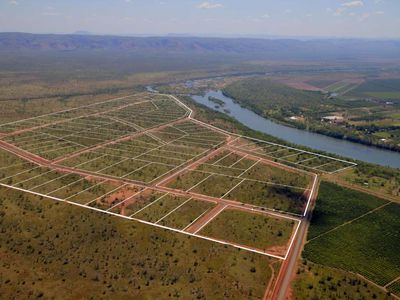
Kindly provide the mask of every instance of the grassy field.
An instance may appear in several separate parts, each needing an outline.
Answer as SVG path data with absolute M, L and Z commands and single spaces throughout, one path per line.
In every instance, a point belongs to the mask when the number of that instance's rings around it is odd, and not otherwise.
M 24 96 L 20 95 L 21 100 L 10 100 L 2 101 L 2 109 L 0 113 L 0 117 L 1 123 L 5 123 L 41 115 L 74 108 L 81 106 L 103 101 L 110 99 L 128 95 L 129 91 L 119 92 L 112 93 L 108 92 L 98 93 L 90 93 L 78 96 L 71 95 L 52 97 L 45 97 L 33 100 L 24 99 Z M 29 93 L 26 89 L 26 95 Z
M 1 220 L 0 251 L 2 259 L 0 265 L 0 292 L 4 298 L 84 298 L 89 295 L 94 298 L 113 298 L 126 299 L 130 298 L 151 299 L 159 298 L 168 299 L 211 299 L 229 298 L 234 299 L 262 299 L 266 283 L 271 274 L 268 265 L 276 260 L 201 240 L 192 238 L 147 226 L 60 203 L 1 188 L 0 204 Z
M 400 79 L 396 78 L 397 79 L 381 79 L 369 80 L 362 84 L 351 92 L 349 96 L 357 96 L 361 95 L 363 96 L 381 99 L 388 100 L 400 100 Z
M 322 171 L 329 172 L 333 172 L 351 166 L 348 162 L 336 160 L 325 156 L 319 156 L 312 153 L 305 152 L 299 149 L 287 147 L 279 142 L 279 144 L 257 141 L 245 138 L 242 138 L 232 143 L 232 146 L 242 152 L 257 156 L 268 160 L 277 162 L 281 164 L 290 166 L 296 169 L 303 169 L 307 171 L 318 172 Z M 285 184 L 300 186 L 306 184 L 309 179 L 306 174 L 297 172 L 296 176 L 289 176 L 294 174 L 293 173 L 276 166 L 266 165 L 261 162 L 256 166 L 258 167 L 262 166 L 266 169 L 269 169 L 269 176 L 266 178 L 273 178 L 277 176 L 281 179 L 292 180 Z M 254 172 L 252 167 L 252 172 Z
M 378 207 L 387 203 L 387 201 L 359 192 L 341 187 L 332 183 L 322 182 L 320 186 L 319 192 L 317 200 L 317 204 L 314 210 L 310 228 L 308 234 L 308 239 L 311 239 L 344 223 L 352 220 Z
M 340 270 L 320 265 L 307 261 L 303 261 L 296 274 L 296 278 L 292 285 L 292 298 L 298 300 L 321 299 L 370 299 L 389 300 L 394 299 L 385 292 L 367 281 L 353 274 Z
M 330 184 L 323 184 L 319 192 L 323 195 L 329 192 L 344 196 L 346 192 L 353 203 L 349 205 L 343 204 L 340 216 L 326 217 L 324 213 L 338 211 L 339 204 L 332 204 L 328 202 L 328 198 L 317 203 L 316 211 L 321 212 L 312 223 L 310 230 L 312 236 L 336 225 L 344 225 L 312 240 L 307 243 L 303 254 L 305 258 L 320 264 L 358 273 L 378 284 L 383 286 L 400 276 L 400 257 L 398 253 L 398 246 L 400 242 L 400 237 L 398 233 L 400 208 L 399 204 L 391 203 L 360 217 L 359 212 L 355 215 L 353 210 L 365 210 L 375 207 L 384 202 L 359 193 L 354 194 Z M 337 201 L 339 197 L 332 197 L 330 201 Z M 369 203 L 360 205 L 364 201 Z M 322 228 L 318 228 L 319 224 L 322 224 Z M 317 225 L 317 230 L 312 228 Z
M 173 196 L 165 194 L 165 195 L 160 197 L 159 200 L 147 208 L 134 215 L 135 218 L 141 219 L 150 222 L 156 222 L 166 215 L 168 213 L 180 205 L 182 205 L 188 198 Z
M 400 202 L 400 170 L 396 169 L 392 169 L 369 165 L 363 164 L 359 164 L 356 168 L 350 169 L 340 173 L 336 174 L 332 177 L 334 181 L 336 178 L 350 183 L 372 191 L 373 192 L 377 192 L 398 198 Z
M 182 230 L 190 224 L 206 211 L 212 209 L 215 205 L 214 203 L 191 199 L 186 202 L 182 203 L 182 206 L 178 206 L 167 215 L 167 213 L 161 220 L 160 218 L 159 224 L 170 227 Z
M 276 253 L 285 254 L 286 247 L 291 236 L 294 224 L 294 222 L 289 220 L 275 218 L 263 215 L 253 214 L 246 212 L 231 210 L 225 210 L 199 232 L 199 234 L 236 243 L 256 248 L 267 251 L 271 248 Z
M 303 190 L 295 189 L 287 187 L 273 186 L 267 184 L 251 181 L 245 181 L 225 196 L 228 199 L 235 200 L 271 209 L 279 210 L 294 213 L 301 214 L 305 208 L 306 200 Z

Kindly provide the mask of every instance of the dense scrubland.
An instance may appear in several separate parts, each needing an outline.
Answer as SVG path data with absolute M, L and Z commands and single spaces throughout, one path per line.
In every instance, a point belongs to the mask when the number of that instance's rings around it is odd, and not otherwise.
M 6 298 L 64 298 L 99 297 L 127 299 L 132 297 L 145 299 L 158 298 L 176 299 L 241 298 L 261 299 L 271 274 L 269 264 L 274 261 L 265 257 L 206 241 L 188 237 L 134 222 L 79 208 L 7 189 L 1 188 L 0 206 L 1 218 L 0 252 L 2 258 L 0 266 L 1 277 L 0 286 L 1 295 Z
M 357 275 L 341 270 L 320 265 L 304 260 L 298 268 L 296 275 L 296 279 L 293 284 L 292 291 L 293 299 L 302 299 L 306 300 L 313 299 L 385 299 L 390 300 L 395 298 L 380 288 Z

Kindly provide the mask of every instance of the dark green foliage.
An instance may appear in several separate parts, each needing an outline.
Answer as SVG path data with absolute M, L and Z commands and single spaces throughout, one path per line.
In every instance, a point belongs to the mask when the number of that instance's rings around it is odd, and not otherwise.
M 400 245 L 400 237 L 399 233 L 400 223 L 400 205 L 396 203 L 392 203 L 341 227 L 307 243 L 304 252 L 304 257 L 316 263 L 358 273 L 382 286 L 390 282 L 400 276 L 400 258 L 398 250 L 398 245 Z M 348 209 L 353 210 L 350 206 Z
M 388 290 L 393 293 L 399 297 L 400 297 L 400 280 L 395 282 L 394 283 L 389 286 L 388 285 Z
M 261 78 L 252 78 L 233 83 L 224 88 L 223 92 L 236 100 L 241 104 L 250 108 L 259 114 L 268 114 L 279 111 L 285 115 L 301 113 L 302 108 L 312 107 L 319 103 L 323 97 L 321 93 L 297 90 L 275 82 L 269 79 Z
M 335 184 L 327 182 L 322 182 L 320 187 L 315 209 L 314 210 L 308 235 L 308 239 L 311 239 L 344 223 L 360 216 L 369 211 L 388 202 L 370 195 L 353 190 L 341 187 Z

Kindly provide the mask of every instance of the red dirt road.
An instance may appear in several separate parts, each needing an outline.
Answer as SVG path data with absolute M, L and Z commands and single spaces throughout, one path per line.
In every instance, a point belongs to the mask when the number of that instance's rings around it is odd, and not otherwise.
M 310 204 L 306 213 L 306 215 L 301 223 L 296 237 L 286 259 L 282 265 L 276 282 L 271 297 L 266 294 L 264 296 L 264 300 L 272 299 L 275 300 L 285 300 L 291 283 L 297 267 L 297 263 L 302 251 L 306 237 L 311 218 L 311 212 L 318 194 L 318 177 L 317 177 L 315 186 L 313 190 L 313 194 L 311 195 Z
M 193 224 L 184 231 L 191 233 L 196 233 L 202 229 L 203 228 L 216 217 L 229 205 L 220 203 L 219 204 L 209 211 L 199 219 Z

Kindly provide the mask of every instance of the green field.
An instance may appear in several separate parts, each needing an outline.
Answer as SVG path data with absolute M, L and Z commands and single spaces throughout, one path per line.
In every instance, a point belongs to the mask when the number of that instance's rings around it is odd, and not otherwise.
M 360 206 L 359 202 L 364 201 L 371 202 L 369 208 L 379 205 L 378 199 L 370 198 L 365 194 L 363 201 L 361 195 L 357 194 L 354 196 L 356 205 L 357 206 L 342 204 L 343 208 L 341 213 L 345 218 L 336 215 L 329 217 L 325 220 L 324 214 L 320 214 L 317 221 L 312 221 L 310 232 L 318 233 L 335 225 L 339 225 L 353 217 L 356 218 L 350 222 L 334 230 L 308 242 L 303 253 L 304 257 L 316 263 L 358 273 L 367 278 L 382 286 L 390 282 L 400 276 L 400 257 L 398 251 L 398 245 L 400 244 L 399 225 L 400 205 L 395 203 L 391 203 L 377 210 L 358 218 L 359 214 L 355 215 L 353 210 L 360 209 L 367 209 L 366 205 Z M 326 201 L 317 202 L 316 210 L 322 212 L 331 212 L 335 205 L 326 206 Z M 345 192 L 341 188 L 328 185 L 321 185 L 321 192 L 324 196 L 326 187 L 330 193 L 341 193 Z M 317 230 L 315 232 L 312 226 L 317 226 Z M 331 200 L 336 201 L 337 197 L 332 197 Z M 318 228 L 317 224 L 322 224 L 322 228 Z
M 399 297 L 400 297 L 400 281 L 397 281 L 388 286 L 388 290 Z
M 266 215 L 259 215 L 241 211 L 229 210 L 225 210 L 200 231 L 201 235 L 207 236 L 232 242 L 243 245 L 257 248 L 263 250 L 268 251 L 269 248 L 274 247 L 281 248 L 280 251 L 274 250 L 284 255 L 289 240 L 292 234 L 294 223 L 293 221 L 271 217 Z
M 332 183 L 322 182 L 320 188 L 317 200 L 317 204 L 314 210 L 310 228 L 308 234 L 308 239 L 311 239 L 346 222 L 354 219 L 388 202 L 387 201 L 359 192 L 338 186 Z
M 168 213 L 177 207 L 185 202 L 187 198 L 173 196 L 165 194 L 156 202 L 147 208 L 134 215 L 135 218 L 141 219 L 150 222 L 156 222 L 163 217 Z
M 380 99 L 395 100 L 400 100 L 400 79 L 396 78 L 392 79 L 382 79 L 368 80 L 352 91 L 349 95 L 354 96 L 362 95 Z
M 228 194 L 227 194 L 225 198 L 251 204 L 262 207 L 300 214 L 303 212 L 307 199 L 304 194 L 304 191 L 300 189 L 270 185 L 263 183 L 251 181 L 244 181 L 244 182 Z
M 360 164 L 355 168 L 349 169 L 334 176 L 340 179 L 350 183 L 372 191 L 381 193 L 396 197 L 400 200 L 400 170 L 398 169 L 387 168 L 365 164 Z
M 213 208 L 215 205 L 214 203 L 197 200 L 191 199 L 183 204 L 179 208 L 178 205 L 174 211 L 171 210 L 169 214 L 164 215 L 163 218 L 159 222 L 159 224 L 170 227 L 182 230 L 198 218 L 202 214 L 207 211 Z

